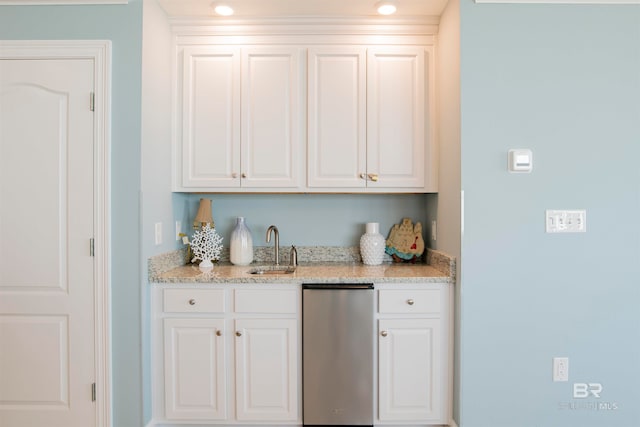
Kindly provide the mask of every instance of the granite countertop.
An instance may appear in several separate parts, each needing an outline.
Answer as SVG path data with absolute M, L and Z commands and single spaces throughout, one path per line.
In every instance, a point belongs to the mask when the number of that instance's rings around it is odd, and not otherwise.
M 257 248 L 255 252 L 256 261 L 248 266 L 236 266 L 229 263 L 227 255 L 211 269 L 200 269 L 197 265 L 185 264 L 186 253 L 183 249 L 149 258 L 149 283 L 287 283 L 291 284 L 314 283 L 338 283 L 342 282 L 357 283 L 455 283 L 455 259 L 444 253 L 428 249 L 421 262 L 414 264 L 405 263 L 399 264 L 390 262 L 390 258 L 383 264 L 376 266 L 368 266 L 363 264 L 359 255 L 359 249 L 354 247 L 339 248 L 329 247 L 300 247 L 297 252 L 308 262 L 301 262 L 294 273 L 286 274 L 250 274 L 251 270 L 261 267 L 273 267 L 273 255 L 269 252 L 269 248 Z M 288 258 L 281 261 L 282 268 L 288 266 Z
M 384 283 L 400 282 L 405 283 L 423 283 L 427 282 L 452 283 L 450 276 L 432 266 L 423 264 L 384 264 L 376 266 L 367 266 L 362 264 L 348 263 L 313 263 L 299 265 L 294 273 L 286 274 L 262 274 L 254 275 L 249 272 L 261 266 L 257 265 L 244 266 L 224 265 L 216 265 L 212 269 L 202 270 L 197 266 L 193 265 L 180 266 L 159 274 L 152 280 L 157 283 L 289 283 L 293 284 L 310 283 L 335 283 L 347 281 L 351 283 L 365 283 L 369 282 Z

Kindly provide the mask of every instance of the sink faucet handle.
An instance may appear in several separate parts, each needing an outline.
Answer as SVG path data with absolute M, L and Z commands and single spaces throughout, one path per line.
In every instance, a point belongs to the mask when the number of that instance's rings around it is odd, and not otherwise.
M 297 252 L 297 250 L 295 246 L 293 245 L 291 246 L 290 255 L 290 266 L 294 266 L 294 267 L 298 265 Z

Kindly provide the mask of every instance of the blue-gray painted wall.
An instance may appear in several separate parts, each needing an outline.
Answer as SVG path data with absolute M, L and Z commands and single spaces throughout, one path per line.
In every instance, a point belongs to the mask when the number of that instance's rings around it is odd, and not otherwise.
M 140 368 L 141 364 L 140 301 L 139 295 L 140 277 L 139 199 L 140 181 L 141 44 L 142 24 L 142 4 L 140 0 L 129 0 L 129 5 L 105 6 L 0 6 L 0 39 L 52 40 L 61 39 L 104 39 L 112 41 L 112 130 L 111 213 L 112 227 L 111 240 L 112 248 L 111 289 L 112 297 L 113 427 L 138 427 L 142 426 Z
M 462 255 L 460 333 L 460 394 L 456 396 L 460 427 L 639 426 L 638 393 L 640 349 L 640 269 L 640 170 L 634 160 L 640 157 L 640 8 L 636 6 L 534 5 L 490 5 L 461 0 L 462 184 L 465 191 L 465 226 Z M 142 1 L 131 0 L 127 6 L 0 7 L 0 39 L 109 39 L 113 42 L 112 225 L 113 363 L 114 427 L 142 427 L 141 365 L 149 362 L 141 356 L 140 323 L 143 313 L 140 295 L 146 256 L 166 247 L 140 250 L 141 240 L 153 239 L 153 225 L 146 218 L 140 226 L 140 145 Z M 292 237 L 310 229 L 326 244 L 352 243 L 359 236 L 358 224 L 371 220 L 361 210 L 398 206 L 377 196 L 282 195 L 266 200 L 266 196 L 214 195 L 214 214 L 227 230 L 234 215 L 245 214 L 257 235 L 267 222 L 280 225 L 284 243 L 306 244 Z M 587 209 L 587 233 L 579 235 L 544 235 L 544 212 L 546 208 Z M 562 404 L 573 401 L 570 388 L 573 382 L 601 382 L 604 388 L 600 402 L 617 404 L 616 411 L 560 409 Z M 508 148 L 525 147 L 534 150 L 535 166 L 532 175 L 510 175 L 505 171 Z M 381 222 L 387 224 L 408 211 L 416 213 L 423 200 L 433 213 L 434 196 L 389 196 L 404 203 L 402 209 L 383 214 Z M 161 197 L 164 211 L 173 205 L 176 219 L 182 219 L 197 201 L 198 195 L 173 195 L 171 204 L 149 188 L 150 199 Z M 551 383 L 551 357 L 570 356 L 570 383 Z M 306 207 L 313 207 L 313 216 L 303 215 Z M 328 216 L 314 215 L 326 208 Z M 172 230 L 165 224 L 165 237 Z
M 427 215 L 425 209 L 427 203 L 425 195 L 321 194 L 191 194 L 189 195 L 176 195 L 174 206 L 176 218 L 181 219 L 187 232 L 192 233 L 191 225 L 196 214 L 200 198 L 212 199 L 212 211 L 217 231 L 223 238 L 223 244 L 228 243 L 231 232 L 235 225 L 237 216 L 244 216 L 251 231 L 255 246 L 270 246 L 266 242 L 266 229 L 273 224 L 279 228 L 281 246 L 295 245 L 302 246 L 357 246 L 368 222 L 380 222 L 380 233 L 387 236 L 392 226 L 406 217 L 423 224 L 423 237 L 429 236 L 426 221 Z
M 473 0 L 461 0 L 461 154 L 464 197 L 464 231 L 462 241 L 460 387 L 460 427 L 640 427 L 640 166 L 640 6 L 476 4 Z M 587 209 L 587 232 L 583 234 L 545 234 L 545 209 Z M 532 174 L 509 174 L 506 169 L 509 148 L 531 148 L 535 165 Z M 569 356 L 569 382 L 551 382 L 553 356 Z M 602 383 L 601 398 L 573 399 L 573 383 Z M 601 404 L 613 410 L 593 410 Z

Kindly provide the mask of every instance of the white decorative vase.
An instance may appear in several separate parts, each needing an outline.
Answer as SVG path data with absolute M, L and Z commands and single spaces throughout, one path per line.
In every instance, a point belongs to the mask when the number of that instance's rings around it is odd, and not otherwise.
M 360 249 L 362 260 L 365 265 L 378 265 L 382 263 L 385 252 L 385 239 L 379 232 L 379 223 L 366 223 L 366 233 L 360 238 Z
M 251 232 L 247 226 L 244 217 L 237 217 L 237 222 L 235 227 L 231 234 L 230 241 L 230 260 L 233 265 L 249 265 L 253 260 L 253 246 Z

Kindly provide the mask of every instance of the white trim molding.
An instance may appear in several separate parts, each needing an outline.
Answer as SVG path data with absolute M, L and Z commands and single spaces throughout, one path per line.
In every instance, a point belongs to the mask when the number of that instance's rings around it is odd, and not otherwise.
M 95 336 L 94 344 L 95 356 L 96 404 L 96 427 L 111 427 L 111 336 L 110 273 L 111 269 L 110 248 L 110 174 L 111 116 L 111 42 L 107 40 L 66 40 L 62 41 L 0 40 L 0 59 L 90 59 L 94 61 L 95 100 L 94 107 L 94 214 L 93 222 L 95 243 L 94 250 L 94 281 L 95 287 L 94 300 Z
M 507 4 L 505 3 L 514 4 L 598 4 L 611 5 L 634 4 L 640 4 L 640 0 L 475 0 L 476 3 L 500 3 Z
M 128 4 L 129 0 L 0 0 L 0 6 L 5 5 L 23 6 L 38 5 L 103 5 L 124 4 Z

